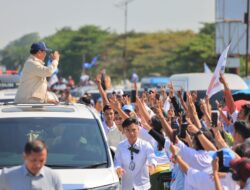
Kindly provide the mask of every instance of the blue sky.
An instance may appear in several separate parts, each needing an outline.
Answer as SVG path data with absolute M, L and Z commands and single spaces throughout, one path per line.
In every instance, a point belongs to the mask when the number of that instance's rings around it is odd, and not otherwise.
M 1 25 L 0 34 L 0 48 L 2 48 L 10 42 L 17 39 L 25 34 L 37 32 L 43 37 L 50 35 L 63 27 L 68 26 L 73 29 L 77 29 L 81 26 L 88 24 L 94 24 L 106 29 L 120 33 L 124 32 L 124 10 L 115 6 L 116 3 L 124 0 L 44 0 L 40 1 L 28 0 L 0 0 L 0 21 Z M 179 30 L 190 29 L 197 32 L 202 25 L 201 22 L 214 22 L 215 18 L 215 4 L 214 0 L 133 0 L 128 6 L 128 30 L 150 32 L 168 30 Z

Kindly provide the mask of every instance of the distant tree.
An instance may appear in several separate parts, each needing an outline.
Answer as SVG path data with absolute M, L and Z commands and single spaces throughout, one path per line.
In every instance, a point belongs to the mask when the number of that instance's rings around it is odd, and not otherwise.
M 199 34 L 204 34 L 212 36 L 215 36 L 215 23 L 203 23 L 203 27 L 200 29 Z
M 203 72 L 203 63 L 205 62 L 210 66 L 214 67 L 216 63 L 215 47 L 214 30 L 214 24 L 209 24 L 207 22 L 197 35 L 188 42 L 181 46 L 176 49 L 174 53 L 173 59 L 171 60 L 173 63 L 171 69 L 174 73 L 195 72 Z
M 76 31 L 72 31 L 71 29 L 67 27 L 62 29 L 58 31 L 52 36 L 50 36 L 44 39 L 54 50 L 59 50 L 61 55 L 59 67 L 59 71 L 60 75 L 62 75 L 66 77 L 70 75 L 73 76 L 76 81 L 78 81 L 81 74 L 82 68 L 82 64 L 84 61 L 89 62 L 97 55 L 100 55 L 100 61 L 103 57 L 101 56 L 105 49 L 104 48 L 103 43 L 109 38 L 110 34 L 107 30 L 103 30 L 99 27 L 91 25 L 87 25 L 80 28 Z M 87 71 L 89 75 L 95 76 L 96 67 Z
M 0 54 L 2 58 L 1 60 L 1 64 L 5 65 L 7 69 L 18 69 L 23 66 L 23 65 L 29 54 L 30 47 L 33 42 L 39 41 L 40 38 L 38 34 L 36 33 L 32 33 L 25 35 L 18 39 L 8 44 L 4 49 L 0 51 Z

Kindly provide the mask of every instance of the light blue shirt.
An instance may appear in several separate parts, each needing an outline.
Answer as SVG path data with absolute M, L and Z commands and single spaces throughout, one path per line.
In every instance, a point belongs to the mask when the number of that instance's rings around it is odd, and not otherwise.
M 51 169 L 45 166 L 42 168 L 38 174 L 34 176 L 28 171 L 24 165 L 20 166 L 19 166 L 8 168 L 4 168 L 0 176 L 0 190 L 62 190 L 63 188 L 60 180 L 58 175 Z
M 172 178 L 171 182 L 170 187 L 171 190 L 184 190 L 184 186 L 185 176 L 181 169 L 180 168 L 178 164 L 174 164 L 174 166 L 172 172 Z

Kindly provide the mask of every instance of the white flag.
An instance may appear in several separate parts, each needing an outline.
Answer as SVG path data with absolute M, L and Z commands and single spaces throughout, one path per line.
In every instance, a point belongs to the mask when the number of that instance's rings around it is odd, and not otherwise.
M 204 73 L 212 73 L 210 69 L 206 63 L 204 63 Z
M 223 87 L 219 80 L 220 74 L 220 73 L 224 73 L 225 69 L 226 62 L 227 58 L 228 51 L 230 46 L 230 43 L 225 50 L 224 50 L 219 59 L 215 70 L 213 76 L 211 80 L 208 88 L 206 94 L 209 98 L 215 94 L 216 93 L 223 89 Z

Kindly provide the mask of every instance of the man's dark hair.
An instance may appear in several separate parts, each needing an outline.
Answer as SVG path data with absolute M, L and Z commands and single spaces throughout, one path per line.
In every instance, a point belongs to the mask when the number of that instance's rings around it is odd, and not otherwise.
M 34 55 L 35 54 L 40 50 L 35 50 L 31 49 L 30 52 L 30 54 Z
M 91 98 L 86 95 L 83 95 L 80 99 L 80 103 L 82 104 L 89 105 L 87 106 L 91 105 Z
M 134 124 L 138 125 L 139 122 L 138 121 L 136 118 L 128 118 L 124 120 L 122 124 L 123 129 L 124 128 L 128 127 L 132 124 Z
M 162 125 L 160 120 L 157 116 L 153 116 L 151 119 L 151 127 L 153 127 L 153 129 L 157 131 L 157 132 L 163 136 L 164 136 L 163 132 L 162 131 Z M 158 150 L 161 151 L 164 147 L 160 145 L 162 144 L 158 143 L 157 142 L 158 146 Z
M 47 151 L 47 147 L 44 141 L 40 140 L 35 140 L 27 142 L 24 148 L 25 155 L 26 154 L 31 154 L 32 152 L 39 153 L 43 151 L 45 148 Z
M 244 121 L 236 121 L 234 124 L 234 131 L 240 135 L 243 139 L 246 139 L 250 137 L 250 127 L 248 127 Z
M 105 112 L 107 110 L 111 110 L 113 109 L 109 106 L 111 105 L 105 105 L 103 108 L 103 112 Z
M 235 152 L 241 157 L 245 157 L 250 158 L 250 146 L 249 139 L 247 143 L 246 141 L 240 144 L 237 144 L 234 149 Z
M 243 111 L 245 116 L 249 116 L 247 115 L 250 114 L 250 104 L 246 104 L 241 107 Z
M 154 129 L 158 132 L 162 134 L 161 129 L 162 131 L 162 125 L 160 120 L 157 116 L 153 116 L 151 119 L 151 124 Z

